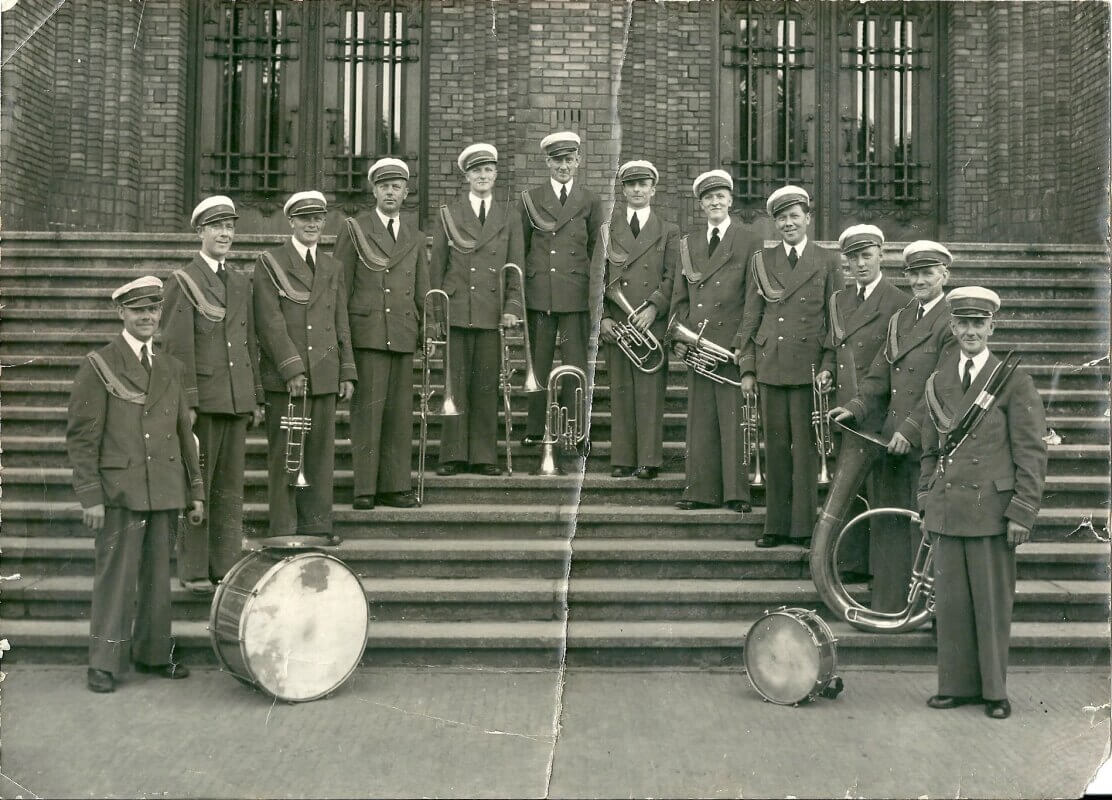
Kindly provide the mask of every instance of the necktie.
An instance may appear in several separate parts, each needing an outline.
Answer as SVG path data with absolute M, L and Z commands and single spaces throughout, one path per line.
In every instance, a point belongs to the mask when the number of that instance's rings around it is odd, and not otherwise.
M 858 288 L 857 299 L 859 304 L 863 304 L 866 298 L 865 295 L 865 288 L 866 287 L 862 286 Z
M 964 370 L 962 376 L 962 386 L 963 392 L 968 390 L 971 384 L 971 370 L 973 363 L 972 359 L 964 359 Z
M 798 261 L 798 255 L 794 247 L 790 247 L 787 257 L 790 265 L 793 269 L 795 267 Z
M 306 255 L 305 260 L 311 271 L 315 271 L 315 261 L 313 257 L 311 249 L 306 249 Z
M 396 242 L 396 233 L 394 227 L 394 222 L 393 218 L 389 218 L 387 224 L 387 230 L 392 239 Z
M 217 276 L 226 287 L 226 269 L 224 264 L 221 260 L 218 265 L 217 272 Z
M 481 200 L 478 218 L 481 226 L 485 225 L 486 215 L 486 204 L 485 199 Z
M 920 321 L 924 315 L 924 309 L 922 305 L 923 304 L 919 304 L 916 314 L 916 322 Z
M 708 258 L 713 255 L 720 241 L 718 228 L 716 227 L 712 229 L 710 240 L 708 244 Z
M 561 189 L 559 198 L 561 205 L 564 205 L 567 199 L 567 192 L 566 185 L 561 185 Z
M 141 346 L 141 353 L 140 360 L 141 364 L 148 375 L 151 373 L 152 365 L 148 353 L 148 347 L 146 343 Z
M 640 229 L 639 215 L 635 213 L 632 218 L 630 222 L 630 228 L 635 238 L 639 235 Z

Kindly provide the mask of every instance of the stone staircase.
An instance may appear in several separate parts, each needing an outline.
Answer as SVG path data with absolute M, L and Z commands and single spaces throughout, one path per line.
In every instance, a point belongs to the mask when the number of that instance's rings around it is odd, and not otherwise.
M 365 661 L 376 664 L 447 664 L 552 665 L 565 650 L 570 664 L 687 665 L 739 664 L 746 630 L 764 611 L 785 605 L 813 608 L 832 621 L 810 580 L 806 553 L 797 547 L 757 550 L 764 508 L 745 516 L 722 510 L 680 512 L 672 506 L 683 490 L 685 370 L 671 363 L 665 425 L 665 470 L 656 481 L 609 478 L 609 387 L 605 362 L 597 364 L 590 451 L 583 477 L 536 478 L 537 451 L 521 449 L 525 402 L 515 394 L 513 475 L 499 478 L 426 476 L 426 504 L 422 509 L 353 511 L 348 411 L 341 408 L 337 423 L 336 527 L 346 540 L 337 553 L 363 580 L 373 617 Z M 3 453 L 0 543 L 3 575 L 20 577 L 0 582 L 0 634 L 10 639 L 16 660 L 79 661 L 84 659 L 93 567 L 93 539 L 81 524 L 64 450 L 65 411 L 72 375 L 81 357 L 117 332 L 119 320 L 106 301 L 109 289 L 141 273 L 167 274 L 193 253 L 195 238 L 180 235 L 6 233 L 0 241 L 0 411 Z M 1046 499 L 1031 543 L 1020 548 L 1013 663 L 1077 665 L 1108 661 L 1109 547 L 1106 540 L 1109 491 L 1108 365 L 1108 340 L 1109 279 L 1107 256 L 1101 247 L 958 243 L 950 286 L 978 283 L 997 289 L 1006 304 L 992 345 L 997 352 L 1016 349 L 1035 380 L 1061 444 L 1051 448 Z M 895 636 L 863 633 L 834 621 L 841 662 L 877 665 L 934 663 L 934 638 L 925 630 Z M 208 602 L 181 590 L 174 581 L 174 627 L 184 659 L 213 662 L 207 631 Z M 248 441 L 245 536 L 249 540 L 265 534 L 265 439 L 253 431 Z M 248 269 L 256 252 L 275 243 L 272 237 L 239 237 L 232 260 Z M 885 269 L 899 281 L 897 244 L 886 250 Z M 430 419 L 429 466 L 435 467 L 439 425 Z M 414 416 L 414 468 L 418 423 Z

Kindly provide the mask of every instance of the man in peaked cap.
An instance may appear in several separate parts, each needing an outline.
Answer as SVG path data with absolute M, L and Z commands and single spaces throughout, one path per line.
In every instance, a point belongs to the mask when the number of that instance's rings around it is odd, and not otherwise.
M 179 581 L 194 593 L 210 593 L 241 555 L 246 430 L 249 424 L 262 425 L 265 398 L 259 371 L 250 276 L 225 263 L 235 235 L 236 209 L 231 198 L 216 195 L 200 201 L 190 217 L 202 245 L 189 264 L 175 271 L 166 286 L 161 340 L 165 351 L 184 364 L 183 378 L 200 450 L 209 512 L 201 526 L 183 525 L 179 531 L 177 562 Z
M 188 667 L 172 663 L 170 553 L 179 511 L 189 509 L 190 524 L 200 524 L 204 514 L 204 490 L 180 362 L 165 353 L 154 353 L 152 341 L 162 314 L 162 283 L 157 277 L 145 276 L 118 288 L 112 295 L 124 327 L 121 334 L 82 361 L 71 392 L 66 439 L 75 492 L 82 507 L 83 522 L 96 534 L 87 686 L 96 693 L 112 692 L 132 660 L 138 671 L 174 679 L 188 676 Z
M 409 168 L 403 160 L 383 157 L 369 167 L 368 180 L 377 204 L 374 209 L 344 221 L 333 252 L 342 270 L 346 293 L 341 302 L 347 309 L 359 381 L 351 410 L 355 510 L 371 510 L 376 504 L 409 509 L 418 503 L 412 487 L 413 358 L 420 345 L 421 323 L 429 280 L 425 234 L 400 213 L 408 192 Z
M 882 419 L 880 433 L 888 442 L 888 452 L 873 470 L 872 502 L 881 507 L 914 508 L 918 474 L 925 381 L 954 343 L 943 292 L 953 258 L 948 248 L 936 242 L 921 240 L 908 244 L 903 251 L 904 267 L 914 298 L 889 319 L 883 343 L 864 377 L 859 380 L 855 398 L 830 410 L 832 418 L 843 422 Z M 921 537 L 917 527 L 902 519 L 885 516 L 871 520 L 869 562 L 872 575 L 871 608 L 890 613 L 904 608 L 914 559 Z
M 669 317 L 711 343 L 729 351 L 742 319 L 747 280 L 747 260 L 760 241 L 749 229 L 730 217 L 729 211 L 733 201 L 733 181 L 729 173 L 718 168 L 697 176 L 691 188 L 705 215 L 706 223 L 695 227 L 679 243 L 679 273 L 675 279 Z M 743 438 L 738 416 L 741 398 L 736 385 L 738 374 L 732 362 L 718 366 L 715 371 L 735 384 L 716 382 L 689 369 L 686 447 L 686 483 L 682 498 L 675 505 L 682 510 L 711 508 L 723 505 L 741 514 L 751 511 L 748 464 L 742 462 Z M 687 353 L 687 345 L 678 342 L 673 349 L 682 359 Z
M 261 254 L 256 262 L 253 289 L 255 321 L 260 348 L 260 368 L 267 408 L 269 527 L 270 537 L 287 540 L 303 537 L 323 538 L 330 544 L 340 544 L 340 537 L 332 532 L 332 518 L 336 403 L 351 399 L 356 377 L 340 264 L 318 246 L 326 217 L 327 201 L 318 190 L 294 193 L 283 206 L 293 234 L 283 246 Z M 286 445 L 290 433 L 280 424 L 292 403 L 293 416 L 302 416 L 303 406 L 312 422 L 299 453 L 308 487 L 295 488 L 287 468 Z
M 833 354 L 823 350 L 832 295 L 843 286 L 837 255 L 808 239 L 811 216 L 811 198 L 803 188 L 789 185 L 772 192 L 765 206 L 782 239 L 752 254 L 744 313 L 735 346 L 741 352 L 742 392 L 751 394 L 759 383 L 760 410 L 766 442 L 766 517 L 764 534 L 756 543 L 761 548 L 793 542 L 808 546 L 816 519 L 818 458 L 812 419 L 814 401 L 811 376 L 832 370 Z
M 497 448 L 498 383 L 501 359 L 499 326 L 517 327 L 522 319 L 521 285 L 512 270 L 507 276 L 507 285 L 501 305 L 499 288 L 505 263 L 521 266 L 525 257 L 520 215 L 515 208 L 493 194 L 497 173 L 498 151 L 492 144 L 476 143 L 463 149 L 456 162 L 468 185 L 468 191 L 449 204 L 440 206 L 439 224 L 434 233 L 430 274 L 432 285 L 449 295 L 451 381 L 453 393 L 463 412 L 442 420 L 438 475 L 453 475 L 466 471 L 489 476 L 499 475 Z
M 525 292 L 529 333 L 536 377 L 543 385 L 547 385 L 557 340 L 560 344 L 561 362 L 587 370 L 587 347 L 590 333 L 594 328 L 589 308 L 590 268 L 602 215 L 601 200 L 576 179 L 580 158 L 580 138 L 571 131 L 549 134 L 540 142 L 551 177 L 543 184 L 522 192 L 521 214 L 525 254 Z M 530 399 L 527 429 L 522 445 L 535 446 L 542 441 L 547 409 L 545 393 L 536 393 Z M 573 409 L 574 404 L 570 388 L 565 386 L 560 398 L 561 405 Z
M 610 387 L 612 477 L 656 478 L 663 463 L 663 420 L 668 369 L 668 353 L 662 349 L 657 357 L 663 361 L 656 372 L 649 374 L 636 367 L 614 341 L 615 331 L 626 325 L 664 342 L 679 252 L 679 227 L 661 218 L 651 207 L 660 174 L 649 161 L 635 160 L 622 164 L 617 175 L 627 207 L 616 210 L 600 239 L 604 244 L 596 249 L 596 257 L 605 259 L 605 266 L 596 271 L 605 274 L 605 298 L 600 333 L 606 352 Z M 618 306 L 614 299 L 619 293 L 634 311 L 632 315 Z
M 1011 712 L 1005 684 L 1016 576 L 1015 547 L 1029 540 L 1041 503 L 1047 465 L 1045 412 L 1031 376 L 1018 370 L 1000 387 L 994 374 L 1002 362 L 987 348 L 1001 300 L 994 291 L 974 286 L 954 290 L 948 295 L 949 326 L 959 346 L 948 351 L 927 381 L 920 476 L 916 505 L 933 540 L 938 652 L 938 693 L 928 700 L 928 705 L 939 710 L 983 701 L 988 717 L 1005 720 Z M 996 398 L 981 415 L 975 406 L 984 391 Z M 967 412 L 978 420 L 967 427 Z
M 830 322 L 825 346 L 833 355 L 833 375 L 825 370 L 818 374 L 819 390 L 826 392 L 833 385 L 835 393 L 832 405 L 843 406 L 857 394 L 857 387 L 883 344 L 889 318 L 909 301 L 909 297 L 881 273 L 882 248 L 885 240 L 883 232 L 876 226 L 865 224 L 848 227 L 839 238 L 840 255 L 849 263 L 850 284 L 833 294 L 829 310 Z M 867 580 L 868 571 L 868 551 L 865 535 L 842 547 L 841 555 L 845 563 L 843 579 L 849 581 Z M 878 414 L 858 424 L 858 430 L 879 433 L 883 421 Z M 875 501 L 875 492 L 870 489 L 867 494 Z

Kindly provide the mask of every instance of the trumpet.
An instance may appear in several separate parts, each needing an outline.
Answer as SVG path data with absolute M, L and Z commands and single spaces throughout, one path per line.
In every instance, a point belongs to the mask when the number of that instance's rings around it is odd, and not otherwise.
M 558 444 L 564 452 L 573 450 L 586 439 L 587 400 L 586 395 L 587 378 L 583 370 L 571 365 L 561 365 L 550 372 L 547 388 L 547 410 L 540 465 L 533 475 L 561 475 L 565 474 L 556 462 L 555 448 Z M 559 392 L 565 378 L 574 386 L 572 408 L 560 405 Z
M 621 291 L 616 281 L 606 292 L 606 297 L 623 311 L 627 316 L 626 321 L 616 321 L 613 331 L 615 343 L 628 358 L 636 369 L 648 374 L 653 374 L 663 367 L 667 359 L 660 342 L 648 329 L 642 331 L 633 324 L 633 317 L 648 304 L 643 303 L 635 309 Z
M 424 332 L 422 386 L 420 397 L 420 430 L 418 472 L 418 504 L 423 503 L 424 475 L 428 433 L 428 415 L 433 414 L 441 416 L 458 416 L 461 412 L 456 405 L 452 392 L 449 346 L 450 336 L 449 297 L 443 290 L 431 289 L 425 294 L 422 315 L 422 328 Z M 431 384 L 431 360 L 437 346 L 444 346 L 444 394 L 442 404 L 434 410 L 430 402 L 434 393 Z M 438 337 L 431 324 L 440 316 L 444 319 L 444 334 Z M 444 308 L 441 316 L 434 313 L 437 301 Z
M 309 388 L 307 382 L 302 397 L 300 416 L 295 416 L 294 397 L 290 396 L 286 415 L 281 417 L 279 428 L 287 431 L 285 459 L 286 470 L 289 476 L 288 485 L 295 488 L 308 488 L 310 484 L 304 473 L 304 460 L 305 440 L 311 428 L 311 419 L 308 413 Z
M 688 347 L 683 359 L 696 373 L 715 382 L 727 384 L 737 387 L 741 386 L 740 376 L 735 380 L 717 372 L 718 367 L 734 364 L 732 352 L 724 347 L 704 339 L 703 334 L 709 320 L 704 320 L 696 331 L 692 331 L 681 323 L 673 316 L 669 324 L 668 335 L 672 341 L 684 344 Z
M 545 391 L 534 374 L 526 316 L 523 273 L 520 267 L 513 263 L 507 263 L 501 268 L 499 286 L 499 310 L 504 309 L 509 277 L 516 272 L 519 297 L 522 310 L 522 321 L 525 369 L 525 374 L 522 389 L 526 393 Z M 499 381 L 503 399 L 503 407 L 507 473 L 513 475 L 511 449 L 512 427 L 511 383 L 515 370 L 510 361 L 510 345 L 506 327 L 500 324 L 499 329 L 501 348 L 501 356 Z
M 749 394 L 743 394 L 743 399 L 741 411 L 742 445 L 742 462 L 748 466 L 752 466 L 752 472 L 750 478 L 750 486 L 759 487 L 764 485 L 760 459 L 760 448 L 761 438 L 760 415 L 757 396 L 756 392 Z
M 827 458 L 833 453 L 833 444 L 829 416 L 829 392 L 820 391 L 816 382 L 816 373 L 814 364 L 811 364 L 813 401 L 812 422 L 816 440 L 816 446 L 820 459 L 820 471 L 817 481 L 820 486 L 828 486 L 831 480 L 828 468 Z

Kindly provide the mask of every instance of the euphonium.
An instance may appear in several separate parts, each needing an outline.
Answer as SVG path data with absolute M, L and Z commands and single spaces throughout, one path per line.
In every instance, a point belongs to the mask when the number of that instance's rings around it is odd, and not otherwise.
M 761 433 L 758 395 L 755 392 L 743 395 L 741 414 L 742 442 L 742 461 L 745 465 L 753 467 L 749 482 L 751 487 L 762 487 L 764 483 L 760 459 L 760 451 Z
M 516 273 L 517 277 L 518 295 L 521 307 L 521 323 L 523 334 L 525 373 L 522 389 L 526 394 L 544 391 L 534 373 L 526 315 L 524 289 L 524 280 L 521 268 L 515 263 L 506 263 L 501 269 L 499 277 L 499 314 L 505 307 L 505 300 L 510 275 Z M 507 473 L 513 475 L 511 450 L 512 428 L 511 383 L 515 370 L 510 361 L 510 344 L 505 326 L 499 324 L 501 351 L 500 373 L 499 380 L 503 398 L 503 404 Z
M 574 450 L 586 437 L 587 398 L 586 393 L 587 379 L 583 369 L 570 365 L 563 365 L 555 368 L 550 372 L 547 389 L 547 409 L 540 464 L 533 475 L 560 475 L 565 474 L 556 461 L 554 448 L 558 445 L 565 451 Z M 574 387 L 572 407 L 561 406 L 559 400 L 560 387 L 566 378 Z
M 920 518 L 914 511 L 900 508 L 877 508 L 862 513 L 843 526 L 844 518 L 866 476 L 877 459 L 886 452 L 887 443 L 875 436 L 855 431 L 836 422 L 842 433 L 837 471 L 814 529 L 809 560 L 813 580 L 825 604 L 857 629 L 871 632 L 896 633 L 918 628 L 934 614 L 934 599 L 933 550 L 929 534 L 924 530 L 913 568 L 905 608 L 896 612 L 878 612 L 863 606 L 850 596 L 840 578 L 837 565 L 837 556 L 840 543 L 857 524 L 877 516 L 892 515 L 905 518 L 911 523 L 920 523 Z
M 423 503 L 423 492 L 428 430 L 428 415 L 433 414 L 441 416 L 456 416 L 461 413 L 455 403 L 452 391 L 449 348 L 450 334 L 449 298 L 445 291 L 430 288 L 425 294 L 422 312 L 423 350 L 422 385 L 420 396 L 420 428 L 417 499 L 419 504 Z M 429 403 L 434 393 L 431 383 L 431 361 L 437 346 L 444 346 L 444 395 L 442 405 L 434 411 Z M 434 330 L 434 322 L 443 316 L 444 332 L 442 336 L 437 336 Z M 442 314 L 437 314 L 436 304 L 442 305 Z
M 817 481 L 818 485 L 827 486 L 830 482 L 830 477 L 827 458 L 833 454 L 833 441 L 831 433 L 829 415 L 829 392 L 820 391 L 816 382 L 815 364 L 811 364 L 813 401 L 812 422 L 815 435 L 816 446 L 820 459 L 820 471 Z
M 665 364 L 667 359 L 660 341 L 648 330 L 643 331 L 634 325 L 632 318 L 646 306 L 645 302 L 635 310 L 621 291 L 616 281 L 606 292 L 606 297 L 617 306 L 627 315 L 625 321 L 616 321 L 613 330 L 616 345 L 629 359 L 636 369 L 648 374 L 657 373 Z
M 704 320 L 697 331 L 693 332 L 673 317 L 669 324 L 668 335 L 671 341 L 686 344 L 687 350 L 683 359 L 696 373 L 716 382 L 741 387 L 740 375 L 737 381 L 717 372 L 718 367 L 728 365 L 733 366 L 733 352 L 702 337 L 709 320 Z
M 308 488 L 310 485 L 304 473 L 304 452 L 305 440 L 311 428 L 311 419 L 308 413 L 309 388 L 307 382 L 302 395 L 301 416 L 295 416 L 293 396 L 289 398 L 287 414 L 280 418 L 280 429 L 287 431 L 287 437 L 285 458 L 286 470 L 289 475 L 289 486 L 296 488 Z

